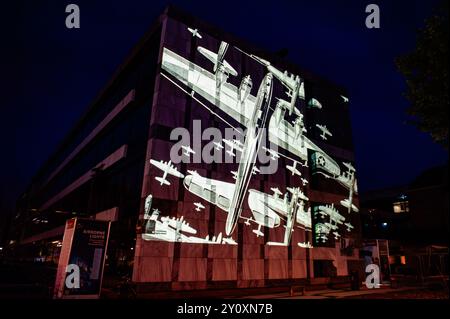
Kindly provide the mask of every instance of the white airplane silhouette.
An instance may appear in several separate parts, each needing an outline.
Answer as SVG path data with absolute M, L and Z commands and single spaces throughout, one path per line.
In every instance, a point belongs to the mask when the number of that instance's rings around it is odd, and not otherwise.
M 189 27 L 188 26 L 188 31 L 191 32 L 193 37 L 198 37 L 200 39 L 202 38 L 201 34 L 197 31 L 200 31 L 197 29 L 193 29 Z
M 240 141 L 236 140 L 231 140 L 223 139 L 224 143 L 231 148 L 226 152 L 226 153 L 233 157 L 235 157 L 234 149 L 235 149 L 242 152 L 242 144 Z
M 298 245 L 299 247 L 304 248 L 312 248 L 314 247 L 310 244 L 309 240 L 308 242 L 299 242 Z
M 287 107 L 289 111 L 289 115 L 292 115 L 295 109 L 295 104 L 298 98 L 305 99 L 304 85 L 299 75 L 290 74 L 289 75 L 287 71 L 283 72 L 274 67 L 270 62 L 252 54 L 249 55 L 249 56 L 263 65 L 266 66 L 268 72 L 269 72 L 280 81 L 287 90 L 286 93 L 291 99 Z M 247 55 L 245 52 L 241 51 Z
M 309 201 L 309 198 L 298 188 L 287 187 L 287 190 L 293 194 L 294 194 L 300 199 L 305 201 Z
M 344 101 L 346 103 L 350 100 L 346 97 L 342 95 L 341 96 L 341 97 Z
M 244 219 L 245 220 L 244 224 L 247 226 L 250 226 L 251 224 L 251 222 L 256 222 L 254 223 L 258 224 L 258 228 L 257 229 L 253 229 L 252 232 L 256 234 L 257 237 L 263 237 L 264 235 L 265 234 L 261 231 L 262 225 L 263 224 L 258 223 L 254 220 L 252 218 L 248 218 L 241 216 L 240 218 Z
M 252 170 L 252 173 L 255 175 L 259 173 L 260 173 L 260 169 L 255 166 L 254 166 Z
M 329 131 L 325 125 L 322 125 L 316 124 L 316 128 L 317 126 L 322 132 L 323 133 L 319 136 L 323 139 L 321 140 L 327 140 L 327 135 L 330 136 L 332 136 L 332 133 Z
M 308 184 L 308 180 L 304 178 L 301 178 L 301 180 L 304 187 L 306 184 Z
M 183 154 L 187 156 L 189 156 L 191 154 L 195 154 L 195 151 L 192 150 L 190 146 L 182 146 L 180 147 L 184 150 Z
M 296 168 L 297 164 L 297 161 L 294 161 L 292 166 L 288 165 L 286 165 L 286 169 L 287 169 L 292 172 L 292 176 L 296 175 L 301 176 L 301 172 Z
M 164 216 L 160 218 L 162 222 L 170 226 L 174 229 L 178 229 L 183 232 L 192 233 L 190 234 L 195 234 L 198 232 L 193 228 L 184 220 L 184 216 L 178 217 L 180 218 L 165 216 Z
M 331 230 L 337 230 L 339 227 L 337 225 L 330 223 L 325 223 L 323 224 Z
M 349 232 L 355 227 L 349 223 L 345 223 L 343 224 L 347 227 L 347 231 Z
M 253 229 L 252 232 L 256 234 L 256 237 L 263 237 L 264 235 L 264 234 L 261 230 L 262 225 L 260 224 L 258 224 L 258 228 L 257 229 Z
M 274 160 L 278 159 L 280 157 L 277 152 L 269 148 L 263 147 L 261 147 L 271 155 L 271 159 Z
M 345 217 L 340 214 L 334 207 L 334 204 L 329 205 L 323 205 L 319 206 L 319 214 L 325 217 L 329 216 L 330 223 L 329 227 L 333 229 L 337 229 L 337 224 L 341 224 L 345 221 Z
M 194 206 L 196 206 L 195 210 L 199 212 L 201 209 L 205 209 L 205 207 L 202 203 L 198 202 L 196 202 L 195 201 Z
M 353 211 L 357 213 L 359 212 L 359 209 L 353 204 L 354 203 L 350 204 L 350 200 L 348 198 L 343 200 L 342 201 L 341 199 L 340 204 L 348 209 L 350 210 L 348 211 Z
M 347 168 L 349 172 L 355 172 L 356 170 L 350 162 L 343 162 L 343 165 Z
M 213 142 L 214 146 L 215 144 L 215 149 L 219 151 L 224 148 L 220 142 Z
M 222 239 L 222 243 L 233 245 L 237 245 L 237 242 L 231 237 L 223 237 Z
M 163 176 L 161 177 L 155 177 L 156 180 L 160 182 L 160 185 L 171 185 L 171 183 L 170 182 L 166 180 L 167 175 L 169 174 L 175 176 L 179 178 L 184 178 L 184 175 L 177 170 L 171 162 L 171 161 L 166 162 L 162 161 L 162 160 L 158 162 L 158 161 L 151 159 L 150 160 L 150 164 L 151 164 L 155 166 L 164 172 Z
M 242 217 L 241 215 L 241 218 L 245 220 L 244 224 L 248 226 L 249 226 L 251 221 L 253 220 L 250 218 Z
M 221 88 L 221 85 L 227 81 L 229 75 L 236 76 L 238 75 L 237 71 L 224 59 L 226 53 L 229 46 L 229 44 L 223 41 L 222 41 L 219 48 L 218 53 L 213 52 L 201 46 L 197 47 L 197 49 L 200 53 L 214 64 L 213 71 L 215 76 L 216 88 Z
M 277 187 L 275 188 L 271 188 L 271 190 L 275 193 L 273 194 L 275 198 L 277 198 L 283 194 Z

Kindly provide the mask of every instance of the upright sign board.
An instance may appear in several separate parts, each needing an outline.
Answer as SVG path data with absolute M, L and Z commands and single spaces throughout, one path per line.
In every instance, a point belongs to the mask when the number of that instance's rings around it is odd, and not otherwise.
M 75 218 L 67 221 L 65 229 L 55 284 L 54 294 L 54 298 L 99 298 L 101 290 L 103 272 L 110 229 L 110 222 L 96 220 Z

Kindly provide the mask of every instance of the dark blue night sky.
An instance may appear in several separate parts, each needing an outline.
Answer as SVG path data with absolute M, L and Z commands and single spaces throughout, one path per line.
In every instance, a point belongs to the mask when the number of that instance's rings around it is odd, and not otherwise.
M 405 123 L 407 119 L 404 111 L 408 104 L 402 95 L 405 85 L 402 77 L 395 69 L 394 58 L 413 49 L 415 45 L 416 29 L 422 26 L 425 17 L 429 16 L 436 1 L 269 1 L 229 1 L 171 1 L 178 7 L 245 40 L 270 51 L 288 48 L 288 59 L 348 89 L 350 98 L 353 133 L 360 190 L 407 184 L 423 170 L 448 161 L 448 152 L 434 143 L 428 135 Z M 168 3 L 164 1 L 112 1 L 72 0 L 68 1 L 31 1 L 19 2 L 9 9 L 4 7 L 2 53 L 8 56 L 3 59 L 2 88 L 6 89 L 2 96 L 0 121 L 3 144 L 1 156 L 0 208 L 4 210 L 12 204 L 42 163 L 46 160 L 137 42 Z M 367 29 L 365 25 L 365 6 L 374 2 L 381 7 L 381 30 Z M 70 3 L 79 4 L 81 12 L 81 29 L 65 29 L 65 6 Z

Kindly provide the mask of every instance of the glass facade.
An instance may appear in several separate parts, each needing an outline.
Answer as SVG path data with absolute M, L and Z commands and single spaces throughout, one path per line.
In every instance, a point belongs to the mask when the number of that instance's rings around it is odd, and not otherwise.
M 118 221 L 112 224 L 108 253 L 107 271 L 114 272 L 118 267 L 130 272 L 135 242 L 135 229 L 139 210 L 151 111 L 161 29 L 156 28 L 140 50 L 99 96 L 54 154 L 40 170 L 25 193 L 19 200 L 14 233 L 19 242 L 30 242 L 22 248 L 26 255 L 42 256 L 46 260 L 54 260 L 59 248 L 54 238 L 62 238 L 62 231 L 53 231 L 64 224 L 66 219 L 74 217 L 91 218 L 101 212 L 111 209 L 117 209 Z M 111 155 L 121 149 L 126 151 L 118 157 L 112 160 Z M 113 162 L 104 163 L 109 157 Z M 100 162 L 104 166 L 97 167 Z

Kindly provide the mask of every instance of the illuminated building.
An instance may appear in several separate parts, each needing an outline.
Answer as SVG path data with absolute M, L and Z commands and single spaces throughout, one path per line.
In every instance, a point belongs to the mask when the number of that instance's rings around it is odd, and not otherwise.
M 141 286 L 139 291 L 255 287 L 287 284 L 307 280 L 325 282 L 331 277 L 343 278 L 353 270 L 361 271 L 363 263 L 357 251 L 360 235 L 358 194 L 349 113 L 349 99 L 344 89 L 272 54 L 268 54 L 174 8 L 169 8 L 152 27 L 47 163 L 43 166 L 19 201 L 14 232 L 17 250 L 29 256 L 44 255 L 41 248 L 51 246 L 56 255 L 65 219 L 73 217 L 93 217 L 113 221 L 106 273 L 113 273 L 133 262 L 132 280 Z M 221 138 L 198 138 L 197 126 L 219 133 Z M 176 128 L 190 136 L 187 141 L 170 137 Z M 201 155 L 208 150 L 223 160 L 210 162 Z M 229 128 L 240 128 L 244 132 L 230 138 L 226 134 Z M 186 161 L 177 164 L 174 156 Z M 177 145 L 179 152 L 171 153 Z M 241 163 L 232 162 L 241 157 Z

